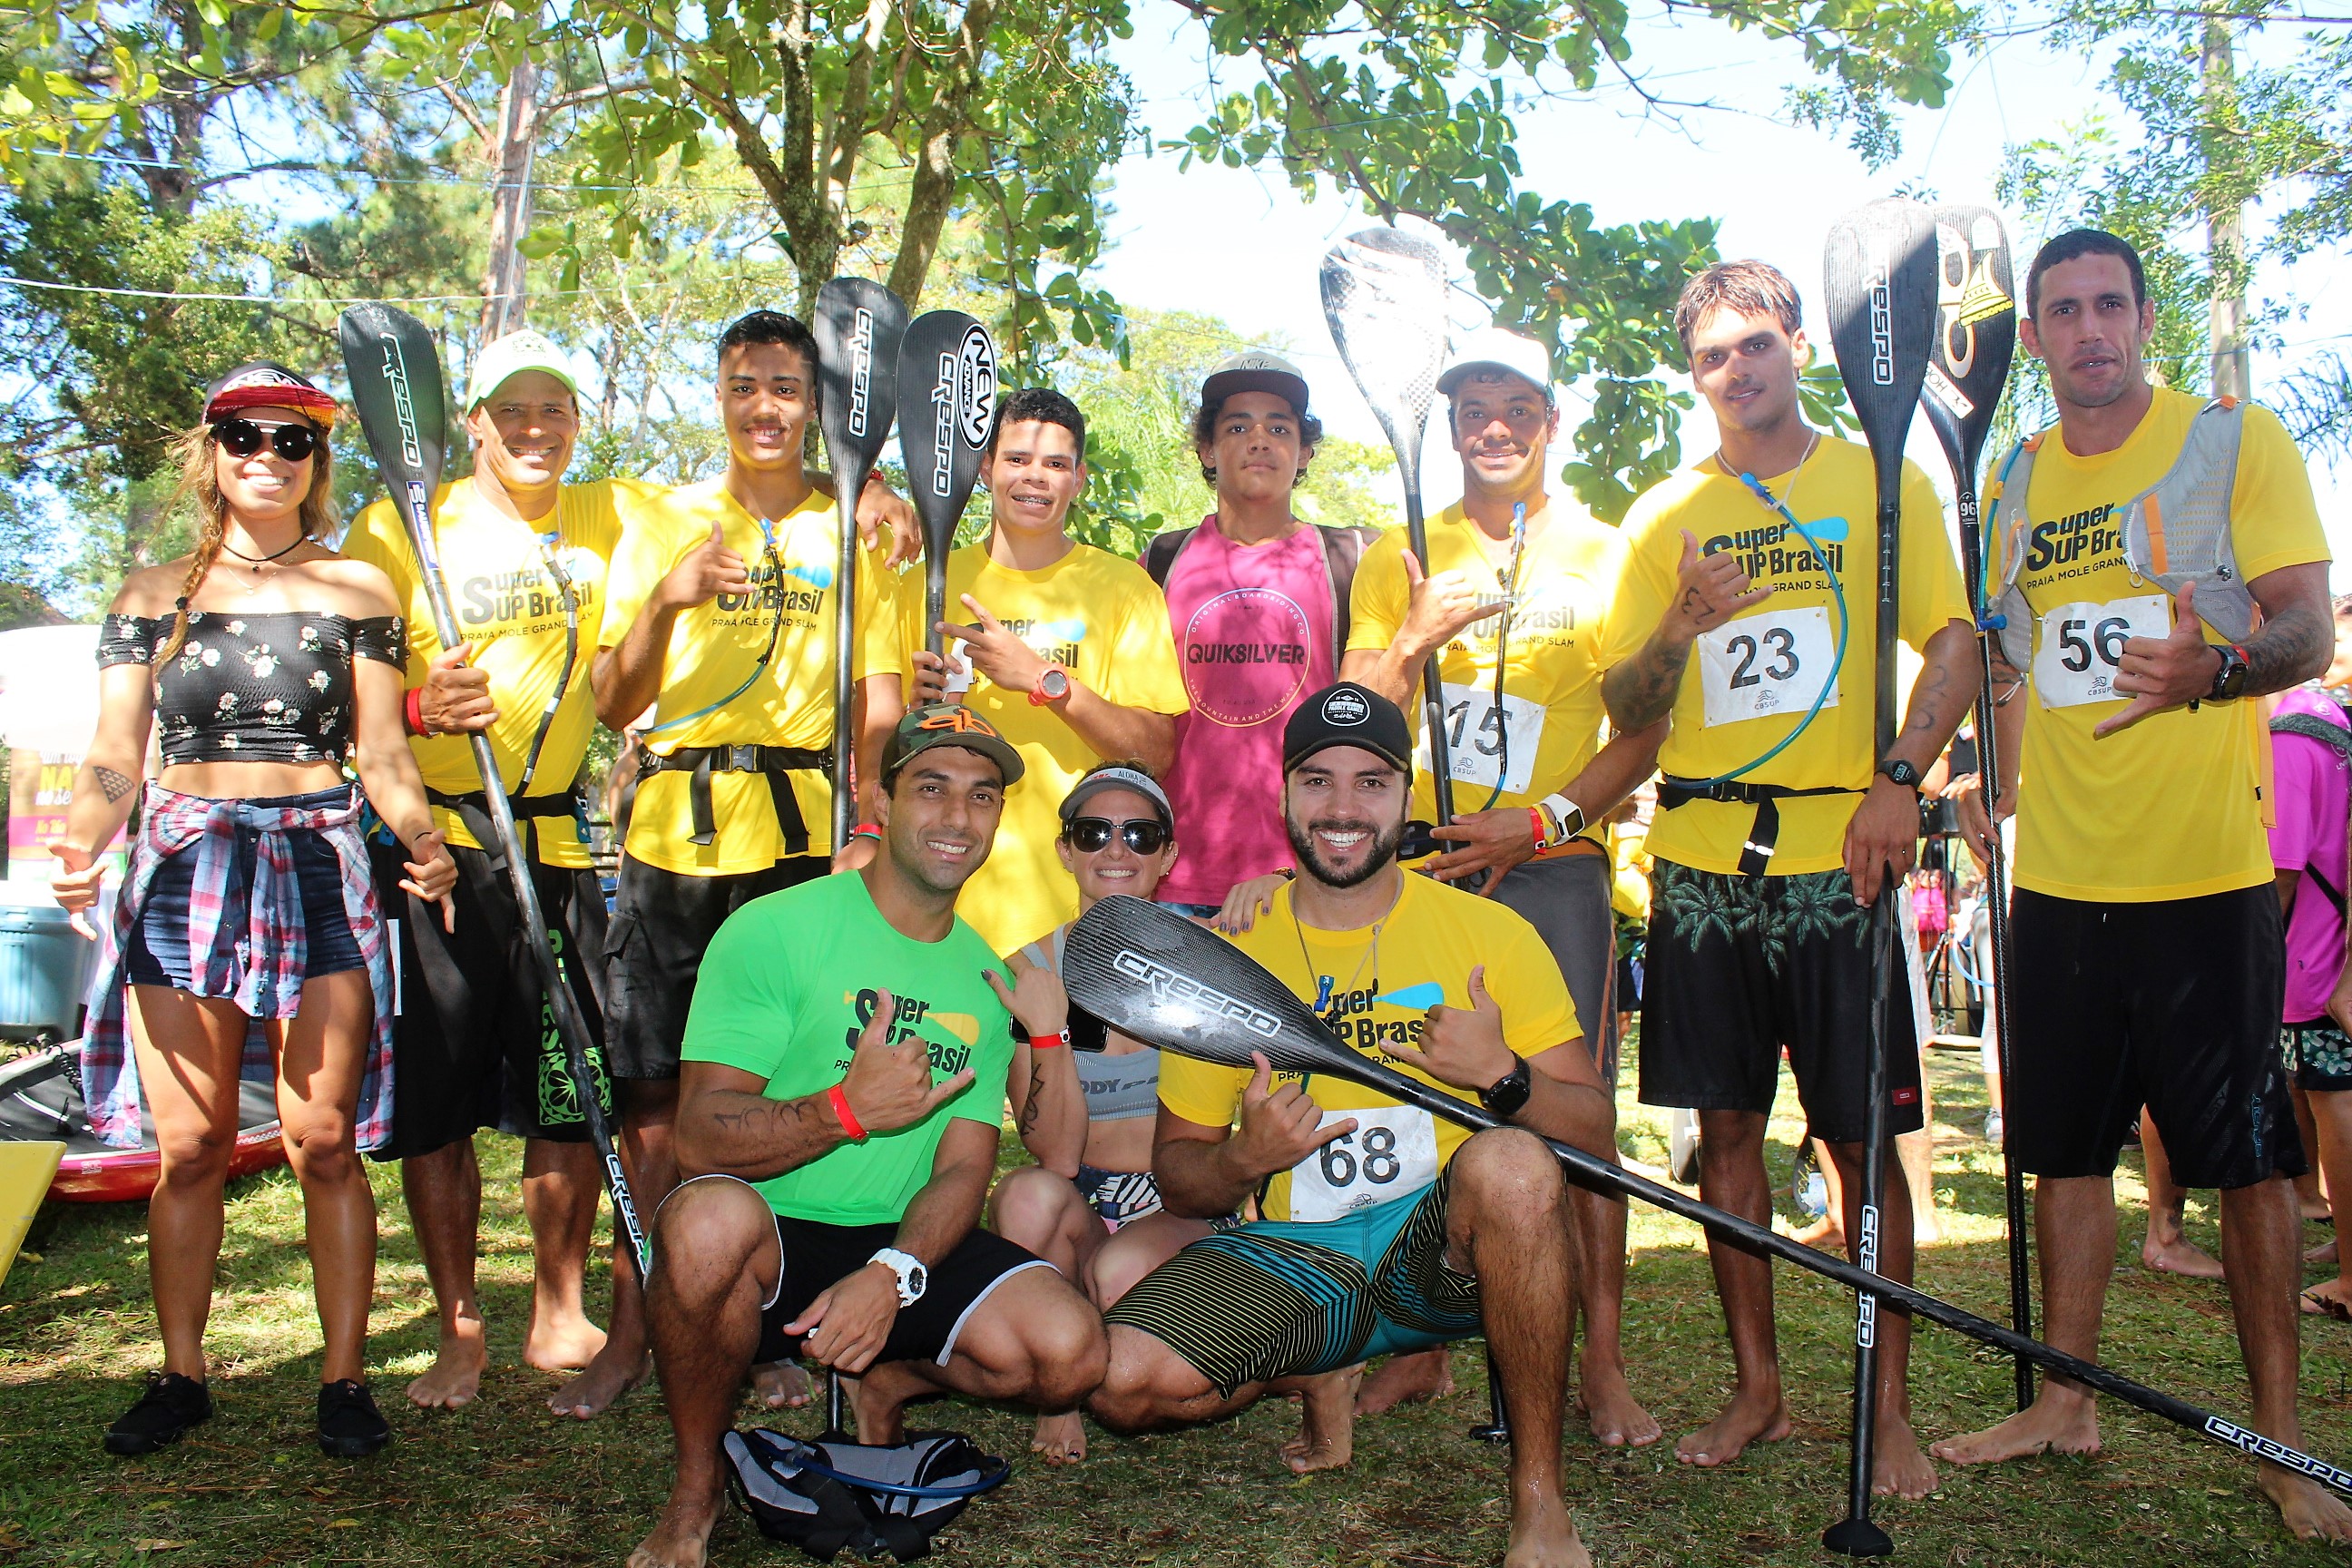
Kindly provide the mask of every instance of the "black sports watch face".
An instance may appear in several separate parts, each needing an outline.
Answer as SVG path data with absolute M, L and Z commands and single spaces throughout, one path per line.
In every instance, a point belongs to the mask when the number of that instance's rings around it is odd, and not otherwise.
M 2249 679 L 2250 667 L 2234 647 L 2224 646 L 2216 649 L 2221 658 L 2208 696 L 2214 700 L 2230 700 L 2241 697 Z
M 1530 1100 L 1532 1088 L 1528 1063 L 1515 1055 L 1515 1067 L 1507 1075 L 1479 1094 L 1485 1108 L 1496 1115 L 1507 1117 L 1517 1113 Z
M 1891 759 L 1879 764 L 1877 772 L 1897 784 L 1916 789 L 1920 787 L 1923 776 L 1920 770 L 1909 762 L 1898 759 Z

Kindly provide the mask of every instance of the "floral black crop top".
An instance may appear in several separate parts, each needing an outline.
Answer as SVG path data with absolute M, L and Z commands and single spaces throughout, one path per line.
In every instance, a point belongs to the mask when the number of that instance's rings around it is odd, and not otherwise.
M 188 636 L 177 654 L 153 671 L 163 765 L 218 761 L 341 762 L 351 747 L 353 718 L 352 659 L 356 656 L 405 668 L 406 643 L 404 623 L 397 616 L 355 619 L 320 611 L 223 612 L 190 611 Z M 170 636 L 174 618 L 114 614 L 104 620 L 96 655 L 100 667 L 134 663 L 152 666 Z

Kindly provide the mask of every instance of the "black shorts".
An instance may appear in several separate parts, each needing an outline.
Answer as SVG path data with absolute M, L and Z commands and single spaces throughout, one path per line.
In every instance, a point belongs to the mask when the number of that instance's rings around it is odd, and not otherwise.
M 1562 973 L 1588 1048 L 1604 1083 L 1614 1089 L 1618 1065 L 1615 927 L 1611 900 L 1613 866 L 1606 854 L 1579 854 L 1527 860 L 1506 874 L 1494 893 L 1495 900 L 1513 910 L 1533 925 Z
M 374 1157 L 388 1160 L 426 1154 L 486 1127 L 516 1136 L 563 1142 L 584 1142 L 587 1132 L 573 1079 L 520 923 L 511 881 L 484 850 L 451 846 L 459 876 L 455 889 L 456 931 L 445 931 L 441 910 L 401 890 L 403 851 L 371 844 L 378 895 L 397 928 L 398 977 L 393 1138 Z M 532 863 L 537 893 L 579 1011 L 588 1026 L 601 1109 L 612 1112 L 612 1090 L 603 1055 L 606 915 L 601 887 L 593 871 Z
M 691 999 L 704 953 L 727 916 L 752 900 L 828 874 L 831 863 L 825 856 L 788 857 L 763 871 L 705 877 L 676 873 L 624 858 L 606 948 L 608 1035 L 613 1074 L 624 1079 L 675 1079 Z
M 1865 1078 L 1871 1044 L 1872 912 L 1855 903 L 1845 870 L 1760 878 L 1706 872 L 1659 859 L 1653 876 L 1653 910 L 1646 946 L 1639 1100 L 1649 1105 L 1769 1113 L 1776 1094 L 1780 1055 L 1785 1047 L 1811 1133 L 1830 1142 L 1859 1142 L 1865 1131 Z M 1923 1126 L 1919 1059 L 1907 971 L 1899 962 L 1889 977 L 1888 1132 L 1916 1131 Z
M 163 858 L 153 872 L 145 901 L 132 923 L 123 956 L 130 984 L 188 991 L 193 984 L 188 941 L 189 912 L 201 841 Z M 295 875 L 305 948 L 304 980 L 365 968 L 365 961 L 342 901 L 341 866 L 336 847 L 316 830 L 296 830 L 284 836 Z M 350 789 L 346 786 L 309 795 L 253 801 L 256 806 L 341 807 L 349 802 Z M 248 847 L 239 851 L 247 860 L 239 897 L 250 892 L 253 868 Z M 244 931 L 244 914 L 224 919 L 224 930 Z
M 2159 1131 L 2177 1182 L 2183 1186 L 2236 1188 L 2306 1170 L 2279 1046 L 2284 963 L 2280 910 L 2270 883 L 2195 899 L 2106 904 L 2016 890 L 2011 921 L 2013 984 L 2010 1078 L 2004 1093 L 2010 1149 L 2024 1172 L 2054 1178 L 2110 1176 L 2126 1134 L 2145 1103 Z
M 1052 1268 L 1052 1265 L 1001 1237 L 976 1226 L 929 1272 L 924 1296 L 899 1310 L 876 1363 L 906 1360 L 947 1363 L 969 1318 L 1004 1280 L 1031 1268 Z M 896 1224 L 846 1226 L 778 1215 L 774 1218 L 781 1256 L 779 1278 L 761 1308 L 761 1339 L 752 1359 L 756 1365 L 800 1356 L 802 1341 L 783 1331 L 824 1290 L 866 1264 L 877 1251 L 896 1246 Z M 732 1176 L 709 1175 L 697 1181 L 738 1181 Z
M 2352 1089 L 2352 1039 L 2329 1018 L 2323 1017 L 2308 1023 L 2284 1025 L 2280 1039 L 2282 1053 L 2297 1086 L 2307 1092 L 2341 1092 Z

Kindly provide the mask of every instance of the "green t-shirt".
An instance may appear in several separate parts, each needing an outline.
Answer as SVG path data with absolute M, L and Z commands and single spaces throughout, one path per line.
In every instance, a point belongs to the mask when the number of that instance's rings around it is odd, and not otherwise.
M 982 973 L 1003 965 L 961 918 L 945 940 L 925 943 L 899 934 L 877 911 L 860 875 L 828 876 L 750 902 L 726 920 L 706 952 L 691 1005 L 681 1058 L 733 1068 L 766 1079 L 766 1097 L 787 1100 L 822 1092 L 843 1078 L 882 989 L 897 998 L 893 1040 L 918 1035 L 929 1044 L 934 1081 L 971 1067 L 973 1083 L 919 1123 L 836 1148 L 810 1163 L 753 1184 L 780 1215 L 843 1226 L 895 1224 L 931 1176 L 936 1149 L 951 1117 L 999 1125 L 1013 1049 L 1012 1020 Z

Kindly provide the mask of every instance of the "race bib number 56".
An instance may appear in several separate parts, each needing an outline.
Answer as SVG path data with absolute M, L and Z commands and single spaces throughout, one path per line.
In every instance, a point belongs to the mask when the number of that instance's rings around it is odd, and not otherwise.
M 2171 630 L 2168 598 L 2153 594 L 2099 603 L 2077 602 L 2055 607 L 2043 615 L 2032 669 L 2036 689 L 2045 708 L 2059 708 L 2120 700 L 2113 686 L 2126 642 L 2132 637 L 2165 638 Z
M 1326 1111 L 1325 1122 L 1351 1118 L 1359 1123 L 1355 1130 L 1328 1143 L 1291 1170 L 1290 1218 L 1296 1221 L 1327 1221 L 1401 1197 L 1433 1183 L 1439 1171 L 1434 1123 L 1429 1112 L 1415 1107 L 1391 1106 L 1370 1110 Z
M 1790 607 L 1739 617 L 1701 636 L 1697 642 L 1706 723 L 1709 727 L 1805 710 L 1830 682 L 1823 709 L 1839 705 L 1832 662 L 1835 642 L 1826 609 Z

